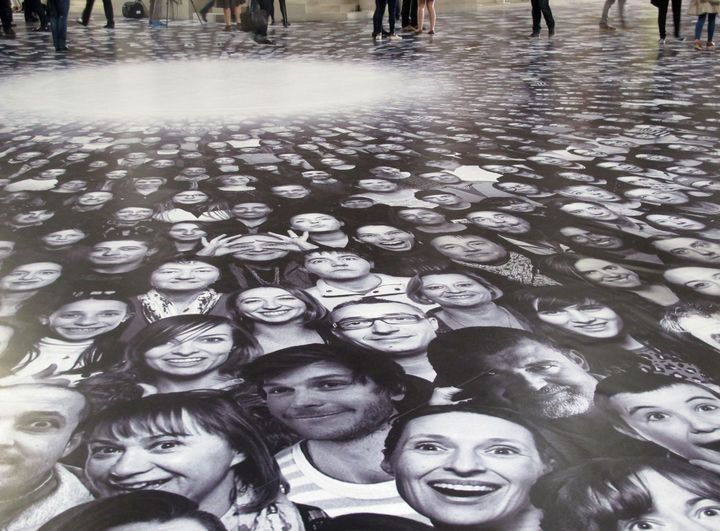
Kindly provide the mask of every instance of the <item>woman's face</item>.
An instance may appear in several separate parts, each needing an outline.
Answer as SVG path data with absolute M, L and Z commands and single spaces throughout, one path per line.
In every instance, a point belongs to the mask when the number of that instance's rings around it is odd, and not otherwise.
M 413 248 L 415 238 L 411 233 L 386 225 L 367 225 L 357 229 L 357 239 L 362 242 L 369 244 L 388 251 L 407 251 Z
M 619 249 L 623 247 L 623 242 L 621 238 L 616 236 L 597 233 L 585 229 L 569 226 L 560 229 L 560 233 L 571 241 L 584 246 L 601 249 Z
M 342 228 L 343 223 L 336 218 L 330 215 L 321 213 L 307 213 L 294 216 L 290 219 L 290 224 L 292 229 L 305 232 L 328 232 L 337 231 Z
M 105 204 L 113 198 L 113 194 L 109 192 L 89 192 L 83 194 L 79 196 L 77 200 L 77 204 L 83 206 L 96 206 Z
M 42 242 L 48 247 L 62 247 L 74 245 L 87 237 L 87 235 L 81 229 L 65 229 L 49 233 L 41 237 Z
M 682 328 L 691 335 L 715 349 L 720 351 L 720 311 L 710 315 L 692 314 L 686 316 L 679 319 L 679 323 Z
M 427 299 L 443 307 L 472 307 L 488 303 L 494 299 L 494 293 L 474 279 L 461 274 L 432 274 L 423 277 L 421 293 Z
M 533 436 L 526 428 L 501 418 L 466 412 L 451 412 L 420 417 L 409 422 L 387 464 L 393 471 L 401 497 L 412 507 L 441 528 L 487 529 L 502 521 L 507 529 L 513 529 L 513 519 L 530 509 L 529 492 L 536 480 L 547 470 L 537 450 Z
M 622 330 L 623 322 L 620 316 L 611 308 L 594 301 L 586 301 L 581 303 L 567 306 L 553 310 L 538 310 L 537 315 L 540 320 L 569 332 L 592 338 L 607 339 L 616 337 Z
M 674 284 L 687 287 L 695 291 L 700 294 L 713 297 L 720 297 L 720 269 L 699 267 L 683 267 L 666 270 L 664 274 L 665 279 Z
M 590 219 L 602 221 L 611 221 L 616 219 L 619 217 L 615 213 L 601 205 L 595 203 L 577 202 L 564 205 L 560 208 L 562 211 L 574 216 L 585 219 Z
M 261 219 L 266 217 L 273 211 L 266 203 L 253 203 L 249 202 L 247 203 L 240 203 L 233 206 L 231 210 L 232 215 L 241 219 Z
M 48 286 L 54 283 L 62 275 L 62 265 L 51 262 L 36 262 L 18 266 L 0 278 L 0 289 L 8 291 L 34 291 Z
M 196 191 L 186 191 L 178 193 L 173 196 L 173 202 L 180 205 L 193 205 L 202 203 L 208 201 L 208 196 L 204 192 Z
M 116 300 L 84 299 L 64 305 L 47 317 L 47 326 L 58 335 L 69 341 L 85 341 L 116 329 L 128 317 L 128 308 L 125 302 Z
M 182 242 L 197 241 L 206 236 L 207 236 L 207 232 L 202 229 L 197 225 L 193 223 L 178 223 L 173 225 L 171 229 L 168 232 L 169 237 L 174 240 Z
M 201 291 L 208 288 L 219 279 L 220 273 L 217 267 L 203 262 L 190 261 L 186 262 L 171 262 L 163 264 L 152 272 L 150 280 L 151 285 L 156 289 L 163 292 Z
M 591 258 L 585 258 L 575 262 L 575 268 L 581 276 L 592 282 L 601 286 L 612 288 L 633 288 L 640 287 L 642 284 L 638 274 L 626 268 L 614 263 L 603 260 Z
M 701 497 L 668 479 L 654 470 L 646 469 L 637 474 L 639 480 L 649 492 L 653 501 L 653 506 L 649 512 L 639 517 L 626 520 L 619 520 L 616 527 L 616 531 L 665 530 L 684 530 L 703 531 L 720 530 L 720 500 Z
M 362 179 L 357 182 L 358 187 L 364 190 L 372 192 L 392 192 L 398 189 L 398 184 L 382 179 Z
M 646 218 L 661 227 L 670 230 L 681 230 L 679 231 L 692 230 L 694 231 L 706 228 L 705 224 L 699 221 L 686 217 L 677 215 L 657 214 L 649 214 Z
M 530 231 L 530 223 L 520 218 L 507 213 L 492 211 L 477 211 L 468 214 L 466 217 L 473 225 L 496 232 L 510 234 L 522 234 Z
M 251 320 L 267 324 L 282 324 L 301 319 L 307 310 L 305 303 L 288 292 L 280 288 L 268 287 L 262 287 L 244 291 L 238 298 L 237 307 L 240 312 Z
M 397 212 L 398 216 L 401 220 L 421 226 L 426 226 L 441 225 L 446 222 L 446 218 L 441 214 L 429 209 L 416 208 L 418 209 L 404 209 Z
M 173 339 L 149 349 L 144 354 L 144 362 L 147 367 L 166 377 L 184 378 L 199 377 L 218 370 L 227 361 L 234 346 L 232 330 L 229 324 L 221 324 L 202 331 L 189 331 L 177 334 Z
M 246 176 L 240 175 L 229 175 L 231 176 L 226 176 L 222 178 L 221 182 L 222 186 L 230 187 L 235 186 L 246 186 L 250 182 L 250 178 Z
M 184 496 L 202 506 L 209 500 L 228 498 L 233 489 L 234 466 L 244 460 L 244 455 L 233 449 L 225 438 L 217 434 L 211 434 L 198 425 L 188 414 L 182 413 L 183 435 L 176 435 L 165 433 L 158 429 L 137 428 L 137 432 L 125 437 L 113 432 L 92 433 L 88 441 L 88 456 L 84 467 L 93 491 L 103 497 L 107 497 L 140 490 L 159 490 Z

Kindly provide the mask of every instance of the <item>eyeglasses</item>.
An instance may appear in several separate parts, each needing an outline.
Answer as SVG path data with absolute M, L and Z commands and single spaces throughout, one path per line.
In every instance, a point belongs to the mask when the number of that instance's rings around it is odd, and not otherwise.
M 370 328 L 377 321 L 381 321 L 389 325 L 407 325 L 414 324 L 426 318 L 424 316 L 413 314 L 394 314 L 375 318 L 358 319 L 350 318 L 339 321 L 333 324 L 333 328 L 338 328 L 342 330 L 356 330 Z

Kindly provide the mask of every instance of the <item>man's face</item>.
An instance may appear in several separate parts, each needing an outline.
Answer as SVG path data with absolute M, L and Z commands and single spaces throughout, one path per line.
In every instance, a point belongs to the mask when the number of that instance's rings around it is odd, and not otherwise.
M 523 234 L 530 230 L 530 223 L 522 219 L 512 215 L 500 212 L 492 211 L 478 211 L 467 214 L 467 219 L 476 226 L 501 233 L 514 234 Z
M 592 282 L 604 287 L 615 288 L 635 288 L 641 286 L 641 281 L 638 274 L 631 270 L 614 263 L 603 260 L 591 258 L 583 258 L 575 263 L 575 268 L 581 276 Z
M 523 183 L 511 182 L 504 182 L 497 185 L 501 190 L 511 193 L 521 195 L 534 195 L 539 193 L 538 188 L 532 185 Z
M 430 341 L 436 337 L 437 322 L 432 318 L 426 318 L 422 311 L 412 306 L 400 303 L 389 302 L 374 304 L 355 304 L 336 309 L 331 313 L 337 336 L 346 341 L 362 347 L 389 354 L 394 357 L 413 356 L 426 353 Z
M 122 179 L 126 177 L 128 173 L 127 170 L 114 170 L 106 173 L 106 177 L 111 180 L 117 180 Z
M 680 205 L 689 202 L 688 196 L 679 191 L 663 191 L 650 188 L 637 188 L 626 191 L 624 195 L 630 199 L 657 204 L 662 205 Z
M 620 393 L 612 396 L 609 400 L 609 405 L 623 421 L 622 431 L 634 437 L 652 442 L 686 459 L 698 459 L 720 464 L 720 399 L 705 387 L 688 383 L 677 384 L 642 393 Z
M 93 264 L 99 266 L 120 265 L 131 264 L 136 262 L 140 262 L 148 255 L 150 250 L 148 246 L 145 242 L 134 240 L 111 240 L 98 243 L 94 245 L 88 256 L 89 261 Z
M 382 179 L 362 179 L 358 181 L 358 187 L 364 190 L 372 192 L 392 192 L 398 190 L 398 184 Z
M 432 239 L 431 245 L 439 252 L 446 257 L 455 260 L 468 261 L 478 263 L 491 263 L 500 260 L 508 255 L 507 251 L 499 245 L 484 238 L 477 236 L 443 236 Z
M 49 328 L 64 339 L 71 341 L 83 341 L 88 340 L 115 329 L 128 317 L 128 308 L 125 302 L 117 300 L 84 299 L 64 305 L 48 316 L 45 321 Z
M 158 189 L 164 183 L 164 179 L 158 178 L 154 178 L 151 177 L 147 178 L 139 178 L 134 180 L 134 184 L 136 189 L 141 191 L 154 190 Z
M 246 186 L 250 183 L 251 179 L 247 176 L 243 175 L 229 175 L 221 177 L 222 186 L 230 187 L 237 186 Z
M 680 258 L 686 260 L 712 265 L 720 264 L 720 243 L 694 238 L 677 237 L 660 240 L 656 240 L 653 244 L 656 249 Z
M 253 220 L 265 218 L 273 211 L 266 203 L 249 203 L 240 203 L 233 206 L 231 212 L 235 218 Z
M 559 190 L 559 194 L 568 197 L 576 198 L 580 200 L 595 201 L 601 202 L 606 201 L 616 201 L 622 199 L 615 194 L 599 187 L 587 185 L 578 185 L 565 187 Z
M 687 287 L 703 295 L 714 297 L 720 297 L 720 269 L 699 267 L 684 267 L 666 270 L 664 274 L 665 279 L 674 284 Z
M 333 216 L 321 213 L 307 213 L 297 215 L 290 218 L 290 224 L 292 229 L 305 232 L 328 232 L 337 231 L 342 228 L 343 223 Z
M 441 214 L 429 209 L 421 208 L 415 209 L 404 209 L 397 212 L 398 217 L 404 221 L 418 225 L 425 225 L 429 226 L 436 225 L 441 225 L 447 222 L 446 218 Z
M 0 278 L 0 289 L 17 292 L 22 291 L 34 291 L 48 286 L 56 281 L 62 275 L 62 265 L 51 262 L 35 262 L 18 266 Z
M 240 261 L 259 262 L 269 262 L 286 257 L 290 253 L 286 244 L 278 239 L 268 235 L 249 235 L 242 238 L 238 238 L 234 243 L 232 257 Z
M 179 241 L 196 241 L 208 235 L 200 226 L 193 223 L 177 223 L 168 231 L 168 235 L 173 239 Z
M 212 265 L 201 262 L 189 261 L 187 262 L 171 262 L 163 264 L 153 271 L 151 275 L 150 282 L 153 287 L 161 291 L 198 291 L 206 289 L 219 279 L 220 274 L 218 268 Z
M 89 192 L 78 196 L 77 200 L 77 204 L 81 206 L 87 206 L 85 207 L 102 205 L 106 203 L 112 199 L 113 194 L 109 192 Z
M 87 186 L 87 182 L 83 180 L 70 180 L 60 184 L 57 189 L 72 193 L 77 192 L 84 190 Z
M 414 419 L 407 424 L 393 454 L 385 464 L 394 474 L 400 495 L 409 505 L 439 526 L 466 529 L 500 529 L 502 524 L 530 508 L 529 491 L 535 482 L 547 469 L 538 452 L 532 433 L 522 426 L 498 417 L 466 412 L 450 412 L 425 416 Z
M 325 171 L 319 170 L 311 170 L 307 171 L 303 171 L 302 176 L 309 179 L 318 180 L 326 180 L 331 177 L 329 173 Z
M 86 404 L 83 395 L 69 389 L 35 385 L 20 386 L 0 387 L 0 499 L 20 498 L 36 487 L 45 480 L 59 459 L 69 454 L 79 444 L 79 437 L 73 438 L 72 434 L 79 422 L 81 413 Z
M 272 193 L 280 197 L 288 199 L 300 199 L 308 197 L 310 194 L 310 190 L 302 186 L 298 185 L 285 185 L 281 186 L 276 186 L 271 188 Z
M 201 508 L 205 508 L 203 504 L 216 499 L 227 499 L 234 486 L 232 467 L 244 460 L 244 455 L 233 449 L 225 438 L 206 431 L 184 412 L 181 420 L 184 427 L 183 434 L 169 434 L 159 429 L 145 430 L 139 427 L 136 432 L 126 437 L 108 430 L 93 432 L 88 441 L 88 455 L 85 466 L 85 472 L 93 490 L 102 498 L 140 490 L 158 490 L 179 494 L 198 503 Z
M 488 374 L 482 379 L 482 385 L 510 401 L 514 408 L 531 415 L 547 418 L 561 418 L 582 414 L 588 411 L 592 405 L 596 380 L 583 369 L 580 359 L 571 359 L 553 348 L 532 340 L 524 339 L 515 346 L 484 359 L 477 370 Z
M 304 266 L 307 272 L 315 275 L 322 279 L 341 280 L 347 280 L 361 278 L 367 276 L 373 267 L 372 263 L 357 255 L 350 253 L 328 251 L 326 252 L 313 253 L 305 258 Z
M 412 233 L 387 225 L 366 225 L 357 229 L 356 236 L 358 241 L 375 246 L 388 251 L 407 251 L 413 248 L 415 238 Z
M 571 241 L 578 244 L 590 247 L 605 249 L 619 249 L 623 247 L 623 242 L 621 238 L 615 236 L 596 233 L 585 229 L 569 226 L 560 229 L 560 233 Z
M 443 192 L 424 196 L 423 200 L 427 202 L 443 206 L 448 206 L 457 205 L 463 202 L 458 196 L 451 193 Z
M 348 368 L 333 362 L 317 362 L 302 368 L 294 369 L 269 378 L 262 386 L 270 413 L 298 435 L 309 440 L 347 441 L 364 437 L 382 428 L 395 411 L 392 399 L 397 399 L 368 379 L 362 381 Z
M 439 173 L 435 173 L 427 177 L 430 180 L 442 184 L 457 184 L 463 182 L 460 178 L 450 173 L 441 172 Z

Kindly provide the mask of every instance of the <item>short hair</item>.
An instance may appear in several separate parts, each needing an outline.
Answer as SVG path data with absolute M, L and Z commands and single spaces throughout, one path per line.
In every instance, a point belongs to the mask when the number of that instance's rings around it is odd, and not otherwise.
M 144 490 L 139 492 L 132 492 L 96 500 L 73 507 L 56 516 L 40 527 L 38 531 L 91 531 L 135 523 L 164 523 L 180 519 L 187 519 L 198 523 L 208 531 L 226 531 L 225 527 L 216 516 L 198 509 L 198 504 L 178 494 L 157 490 Z
M 501 352 L 514 347 L 524 341 L 530 341 L 544 345 L 567 357 L 567 350 L 559 346 L 547 338 L 535 335 L 524 330 L 496 327 L 469 327 L 464 329 L 453 330 L 440 335 L 431 341 L 428 348 L 428 359 L 437 373 L 445 382 L 460 386 L 471 376 L 468 372 L 479 360 L 493 356 Z
M 187 416 L 200 428 L 210 434 L 223 438 L 233 450 L 246 454 L 246 459 L 232 467 L 237 485 L 250 484 L 253 488 L 254 497 L 243 509 L 248 512 L 257 512 L 275 501 L 280 493 L 283 482 L 279 467 L 267 447 L 257 427 L 250 416 L 234 399 L 229 393 L 213 390 L 194 391 L 156 394 L 134 400 L 122 401 L 113 404 L 90 419 L 86 431 L 89 437 L 98 433 L 118 437 L 128 438 L 144 433 L 184 434 L 189 432 L 182 418 Z
M 518 425 L 528 430 L 533 436 L 538 451 L 544 463 L 551 464 L 557 460 L 557 455 L 542 433 L 540 428 L 519 412 L 507 408 L 484 405 L 474 399 L 469 401 L 452 404 L 438 405 L 427 405 L 411 410 L 404 414 L 397 417 L 386 437 L 383 453 L 386 459 L 390 459 L 396 450 L 405 429 L 412 420 L 427 416 L 459 412 L 496 417 Z
M 418 199 L 424 199 L 425 197 L 438 195 L 443 194 L 448 194 L 460 198 L 457 193 L 453 193 L 452 191 L 449 191 L 437 189 L 432 189 L 428 190 L 421 190 L 414 193 L 414 197 Z
M 430 275 L 455 274 L 464 276 L 477 282 L 487 289 L 492 295 L 492 301 L 502 297 L 503 291 L 499 288 L 483 278 L 475 272 L 453 268 L 448 268 L 435 271 L 430 271 L 418 273 L 411 278 L 407 285 L 406 290 L 409 299 L 420 304 L 432 304 L 434 303 L 422 295 L 423 278 Z
M 687 333 L 680 323 L 680 320 L 689 316 L 698 315 L 705 317 L 709 317 L 716 313 L 720 313 L 720 304 L 710 302 L 696 301 L 676 304 L 666 310 L 659 322 L 662 329 L 676 335 L 686 335 Z
M 335 306 L 331 312 L 331 316 L 336 311 L 345 307 L 356 306 L 363 304 L 367 305 L 372 304 L 383 304 L 390 303 L 403 305 L 413 309 L 417 312 L 424 314 L 423 310 L 413 305 L 406 302 L 386 299 L 370 296 L 368 297 L 363 297 L 359 299 L 347 301 Z
M 389 394 L 396 394 L 406 392 L 406 375 L 401 366 L 384 355 L 370 351 L 366 352 L 351 348 L 319 344 L 309 344 L 286 348 L 265 355 L 244 366 L 242 370 L 242 376 L 256 385 L 261 395 L 266 397 L 263 387 L 265 380 L 317 363 L 334 363 L 349 369 L 359 381 L 371 381 Z
M 149 324 L 137 333 L 130 341 L 125 349 L 124 356 L 126 365 L 125 370 L 133 372 L 143 381 L 151 378 L 152 370 L 146 364 L 144 357 L 146 352 L 173 339 L 182 334 L 195 332 L 200 333 L 221 325 L 227 325 L 232 329 L 233 347 L 227 359 L 219 368 L 220 372 L 233 374 L 243 364 L 258 355 L 260 351 L 256 340 L 249 332 L 229 319 L 224 317 L 202 314 L 186 314 L 164 318 Z
M 243 293 L 259 287 L 266 288 L 276 288 L 284 291 L 303 302 L 306 308 L 302 315 L 303 324 L 318 324 L 326 319 L 328 311 L 321 303 L 301 289 L 285 285 L 271 284 L 266 285 L 246 288 L 237 292 L 230 297 L 229 302 L 234 320 L 244 326 L 244 328 L 251 332 L 254 330 L 254 321 L 241 312 L 238 307 L 238 302 Z
M 643 516 L 653 509 L 654 503 L 649 486 L 638 475 L 647 469 L 656 472 L 669 481 L 700 497 L 719 500 L 720 478 L 715 474 L 678 459 L 661 457 L 634 457 L 624 458 L 597 458 L 573 467 L 552 472 L 540 478 L 532 488 L 530 495 L 532 504 L 543 511 L 542 528 L 557 531 L 609 531 L 617 529 L 617 523 L 621 520 L 629 520 Z
M 397 516 L 385 514 L 367 513 L 353 513 L 351 514 L 345 514 L 331 519 L 322 526 L 322 531 L 431 531 L 433 528 L 417 521 Z
M 314 256 L 321 256 L 325 254 L 332 254 L 336 255 L 341 254 L 350 254 L 355 255 L 364 260 L 372 263 L 373 260 L 369 253 L 359 249 L 350 247 L 343 248 L 345 249 L 327 248 L 321 248 L 309 250 L 304 253 L 304 258 L 307 259 Z

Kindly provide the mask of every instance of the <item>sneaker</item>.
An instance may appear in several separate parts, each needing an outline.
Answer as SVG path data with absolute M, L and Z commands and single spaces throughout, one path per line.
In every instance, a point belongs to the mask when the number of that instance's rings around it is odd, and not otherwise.
M 387 31 L 383 30 L 381 33 L 382 38 L 386 38 L 390 36 L 390 33 Z
M 703 48 L 702 42 L 700 39 L 696 39 L 694 42 L 694 48 L 697 50 L 702 50 Z
M 666 43 L 666 39 L 665 38 L 661 38 L 658 40 L 658 44 L 660 45 L 664 45 Z
M 528 38 L 539 38 L 540 36 L 540 32 L 533 31 L 529 36 L 528 34 Z
M 685 37 L 681 36 L 675 36 L 674 39 L 679 42 L 683 42 L 687 39 Z
M 82 18 L 80 17 L 76 19 L 76 22 L 81 25 L 87 27 L 87 24 L 83 22 Z
M 600 22 L 599 24 L 599 28 L 604 30 L 615 31 L 616 29 L 617 28 L 611 25 L 606 22 Z
M 150 21 L 149 24 L 150 28 L 156 29 L 166 26 L 160 21 Z
M 555 31 L 554 27 L 548 29 L 548 35 L 550 38 L 554 37 L 555 33 Z
M 413 26 L 409 25 L 401 27 L 401 31 L 406 32 L 412 32 L 416 29 Z
M 381 35 L 378 33 L 373 32 L 372 34 L 372 38 L 375 40 Z
M 712 41 L 708 41 L 706 44 L 706 48 L 711 49 L 715 48 L 715 43 Z

